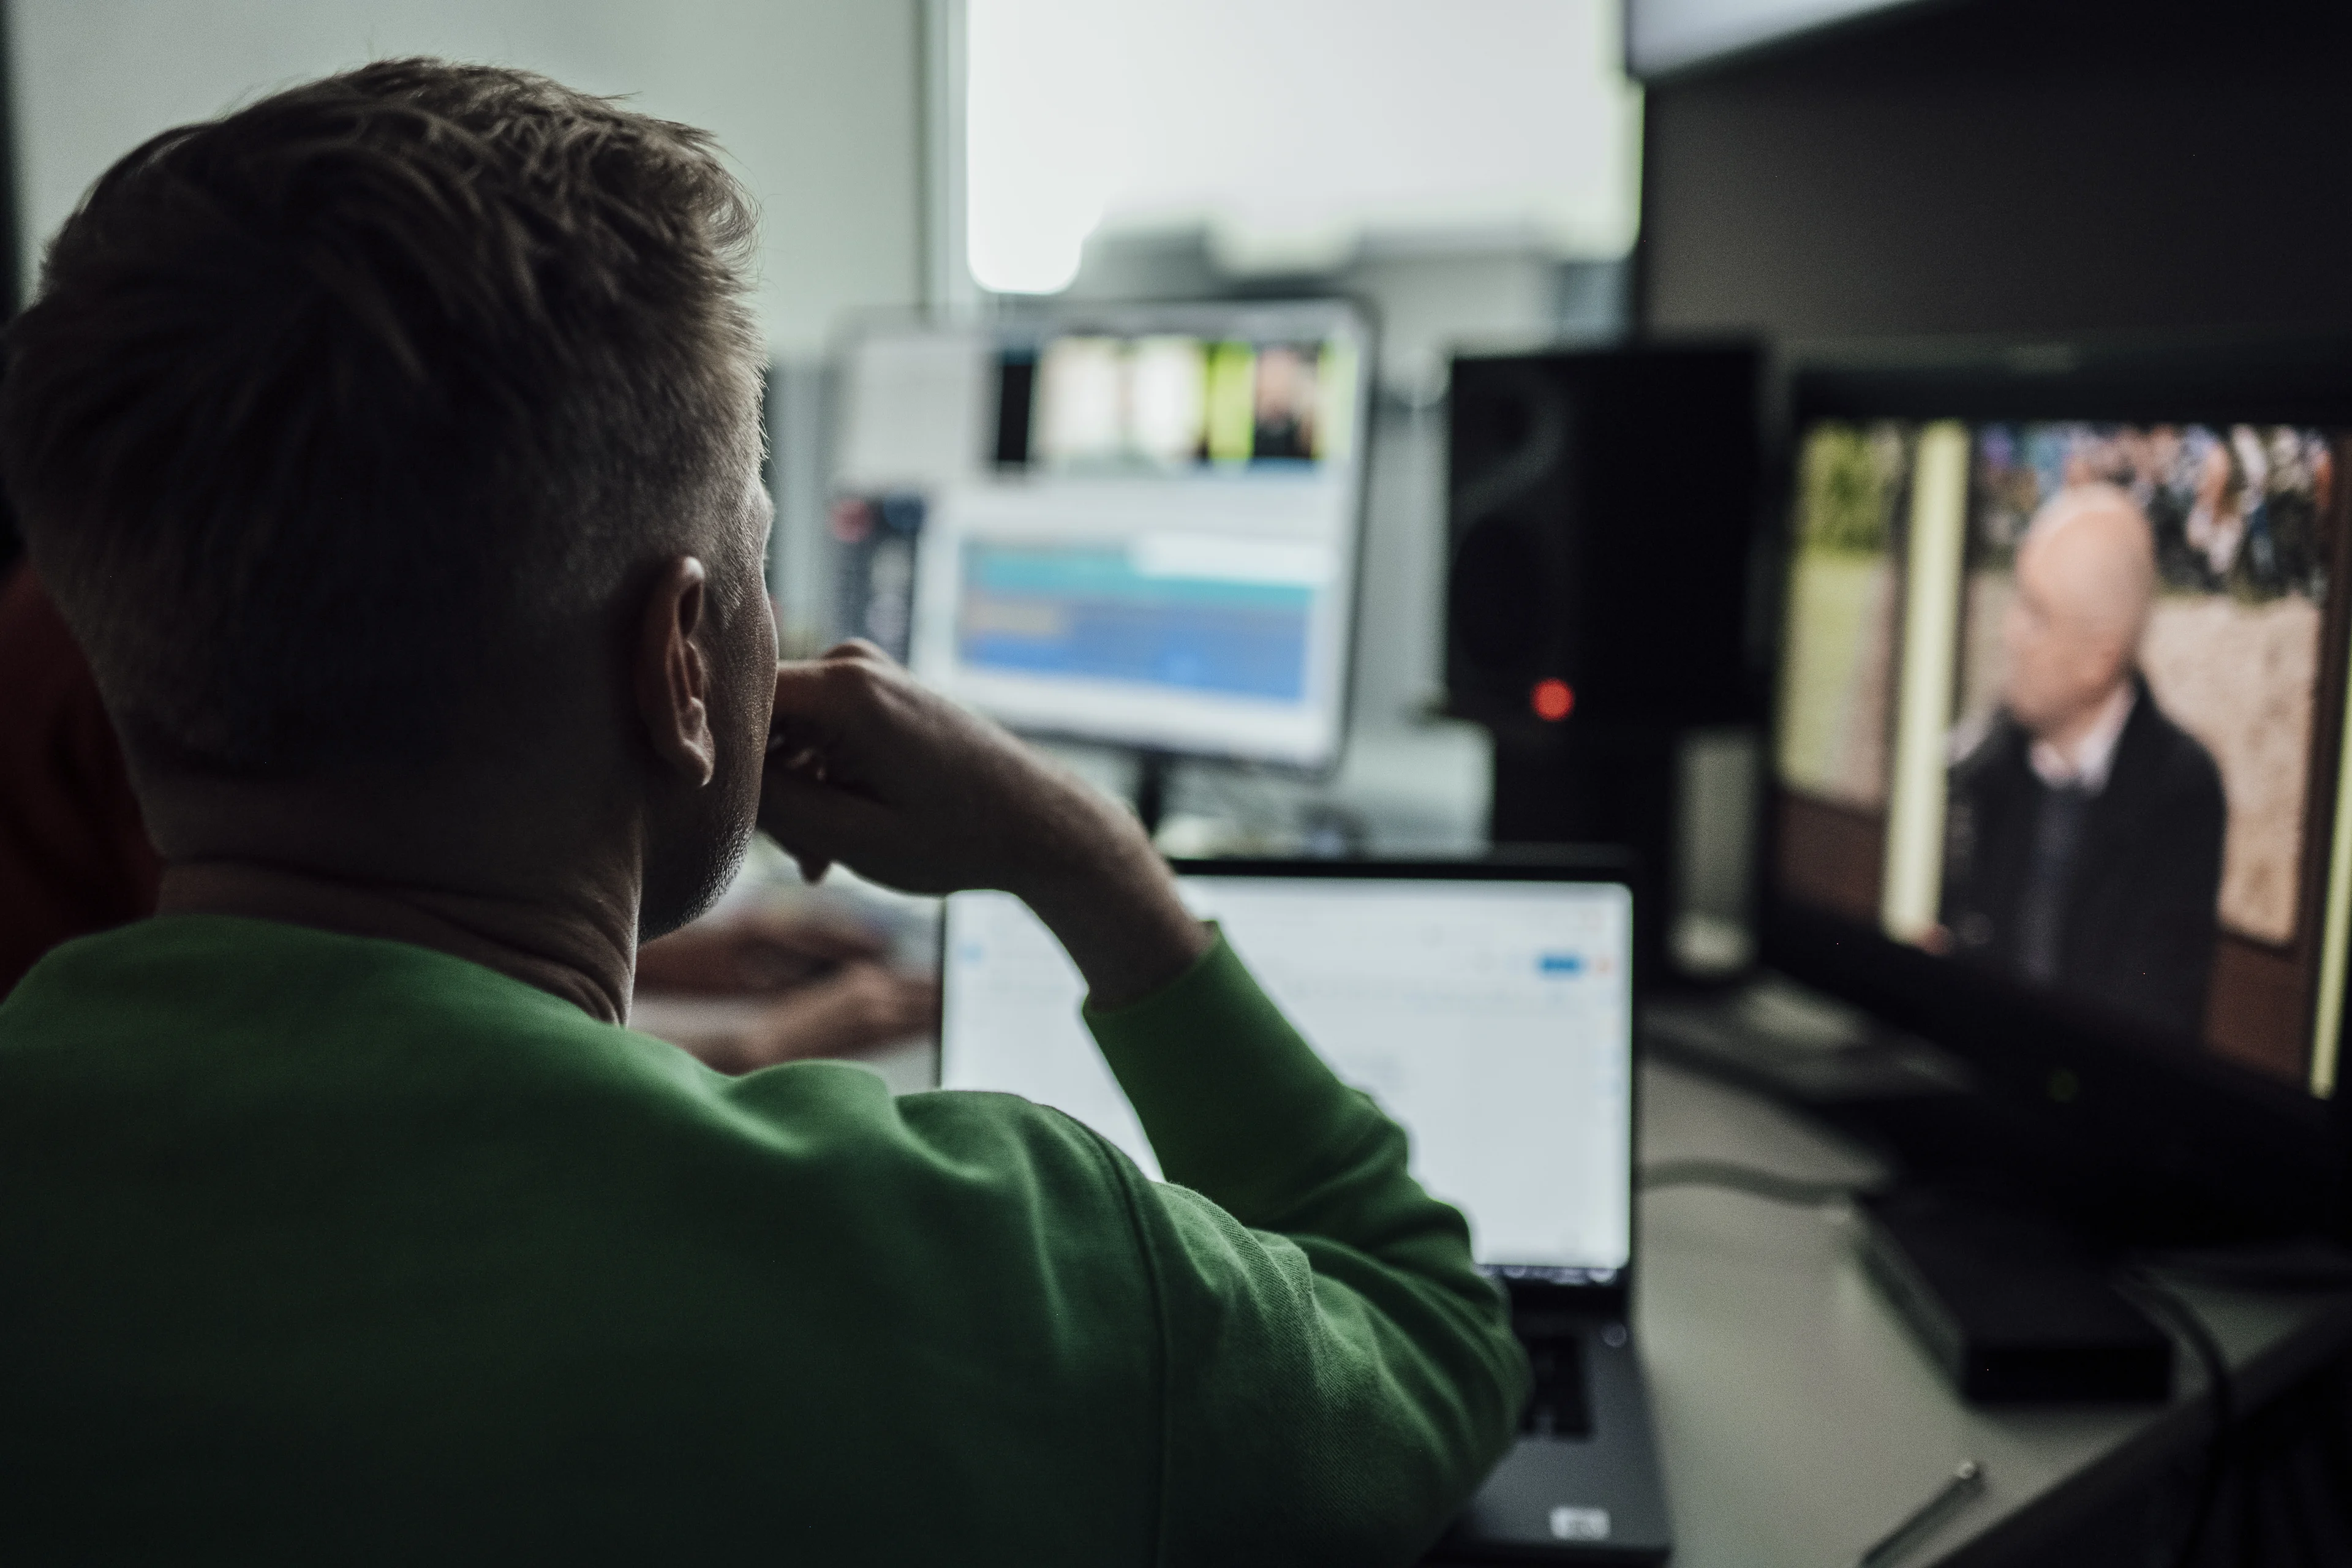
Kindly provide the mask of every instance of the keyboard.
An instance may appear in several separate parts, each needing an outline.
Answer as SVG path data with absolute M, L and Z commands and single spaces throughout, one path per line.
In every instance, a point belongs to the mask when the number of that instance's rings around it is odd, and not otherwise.
M 1572 1327 L 1555 1314 L 1528 1313 L 1515 1321 L 1515 1329 L 1529 1357 L 1534 1375 L 1534 1389 L 1519 1426 L 1523 1435 L 1584 1439 L 1591 1435 L 1591 1416 L 1588 1395 L 1581 1325 Z

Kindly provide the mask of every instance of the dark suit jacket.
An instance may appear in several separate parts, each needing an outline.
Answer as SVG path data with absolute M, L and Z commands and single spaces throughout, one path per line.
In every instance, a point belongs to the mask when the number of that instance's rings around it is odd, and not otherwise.
M 2087 805 L 2083 835 L 2060 904 L 2057 984 L 2073 995 L 2168 1031 L 2201 1037 L 2214 943 L 2227 808 L 2219 770 L 2206 749 L 2163 713 L 2142 680 L 2133 710 L 2118 740 L 2106 787 Z M 1942 914 L 1958 953 L 2020 972 L 2019 923 L 2041 805 L 2049 792 L 2027 760 L 2032 737 L 2004 713 L 1979 743 L 1951 770 Z

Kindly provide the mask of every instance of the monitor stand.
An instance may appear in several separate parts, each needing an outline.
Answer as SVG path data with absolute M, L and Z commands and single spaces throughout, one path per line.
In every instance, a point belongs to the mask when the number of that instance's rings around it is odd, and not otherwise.
M 1132 805 L 1148 836 L 1157 837 L 1165 811 L 1169 787 L 1176 760 L 1174 755 L 1167 752 L 1146 749 L 1136 752 L 1136 772 Z
M 2118 1289 L 2116 1263 L 2042 1215 L 1956 1192 L 1899 1188 L 1857 1199 L 1864 1266 L 1962 1398 L 1978 1405 L 2071 1404 L 2095 1401 L 2163 1401 L 2172 1390 L 2173 1342 L 2140 1307 Z

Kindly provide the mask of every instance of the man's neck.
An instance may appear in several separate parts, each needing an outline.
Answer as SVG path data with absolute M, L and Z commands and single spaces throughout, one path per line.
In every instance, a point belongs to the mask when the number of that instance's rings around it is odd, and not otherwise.
M 2126 679 L 2067 721 L 2038 735 L 2033 760 L 2036 771 L 2049 782 L 2079 782 L 2095 790 L 2104 784 L 2113 751 L 2135 701 L 2136 683 Z
M 637 910 L 624 900 L 583 897 L 562 905 L 414 886 L 363 881 L 242 859 L 210 859 L 167 865 L 159 895 L 159 913 L 216 913 L 269 920 L 346 934 L 406 942 L 467 960 L 557 995 L 606 1022 L 625 1023 L 634 973 Z

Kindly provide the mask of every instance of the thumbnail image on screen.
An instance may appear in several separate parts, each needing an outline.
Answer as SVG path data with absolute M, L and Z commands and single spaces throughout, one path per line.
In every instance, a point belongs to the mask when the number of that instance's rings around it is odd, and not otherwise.
M 1217 341 L 1192 335 L 1074 333 L 1052 338 L 1039 347 L 1008 348 L 999 358 L 998 464 L 1067 472 L 1181 469 L 1200 465 L 1306 464 L 1345 461 L 1353 434 L 1355 351 L 1350 342 Z
M 2352 825 L 2338 806 L 2345 730 L 2343 577 L 2347 551 L 2342 433 L 2282 426 L 1822 422 L 1803 434 L 1776 741 L 1778 884 L 1788 895 L 2163 1036 L 2188 1039 L 2278 1079 L 2332 1092 L 2341 1016 Z

